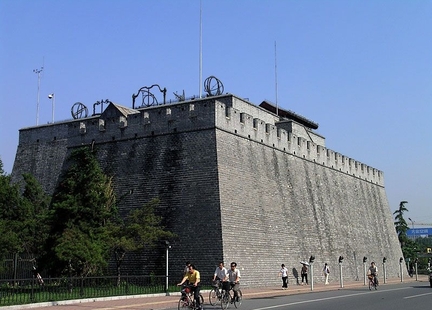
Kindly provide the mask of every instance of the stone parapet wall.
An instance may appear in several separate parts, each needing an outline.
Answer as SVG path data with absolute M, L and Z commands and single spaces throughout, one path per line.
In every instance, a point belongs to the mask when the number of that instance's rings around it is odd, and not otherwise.
M 237 104 L 237 108 L 228 107 L 219 101 L 216 106 L 217 114 L 217 127 L 221 129 L 271 147 L 296 156 L 340 171 L 353 176 L 379 185 L 384 187 L 384 179 L 383 172 L 377 169 L 329 149 L 310 140 L 298 136 L 278 127 L 274 124 L 263 121 L 239 110 L 241 104 Z
M 281 262 L 288 267 L 292 278 L 295 273 L 300 273 L 300 261 L 307 260 L 312 255 L 316 257 L 316 278 L 322 278 L 321 269 L 325 262 L 329 263 L 334 279 L 338 279 L 339 272 L 337 260 L 340 255 L 344 257 L 343 272 L 344 278 L 348 280 L 363 279 L 363 257 L 380 262 L 386 256 L 389 276 L 397 277 L 399 271 L 398 260 L 402 255 L 395 231 L 384 188 L 372 183 L 320 164 L 315 163 L 246 138 L 240 139 L 233 134 L 222 131 L 217 132 L 222 219 L 227 219 L 222 225 L 225 261 L 236 261 L 244 270 L 244 280 L 246 285 L 257 286 L 270 274 L 276 274 Z
M 158 213 L 164 216 L 164 225 L 177 234 L 170 251 L 170 277 L 179 278 L 186 260 L 195 263 L 208 283 L 219 260 L 237 261 L 243 272 L 243 282 L 246 286 L 263 285 L 261 276 L 276 274 L 281 263 L 285 263 L 293 274 L 300 269 L 298 262 L 315 254 L 318 266 L 328 261 L 336 276 L 338 256 L 345 256 L 344 277 L 350 279 L 361 277 L 363 255 L 380 262 L 383 256 L 388 257 L 389 276 L 397 276 L 397 261 L 401 254 L 384 189 L 384 178 L 382 172 L 324 147 L 324 141 L 308 140 L 277 126 L 275 115 L 231 94 L 216 97 L 139 109 L 124 115 L 115 105 L 109 105 L 100 116 L 49 125 L 22 129 L 12 176 L 18 182 L 22 173 L 33 173 L 48 193 L 52 194 L 68 155 L 73 148 L 87 146 L 95 148 L 104 171 L 113 176 L 116 195 L 122 197 L 118 207 L 122 215 L 156 197 L 161 201 Z M 125 273 L 164 274 L 165 248 L 160 245 L 128 257 L 123 267 Z M 372 227 L 377 229 L 377 234 L 367 234 L 366 229 Z M 268 281 L 269 285 L 281 282 L 275 277 Z

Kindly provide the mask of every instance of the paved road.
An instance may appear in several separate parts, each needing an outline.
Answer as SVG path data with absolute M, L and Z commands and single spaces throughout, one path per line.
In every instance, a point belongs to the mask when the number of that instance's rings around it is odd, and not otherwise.
M 369 300 L 379 302 L 381 310 L 387 309 L 392 310 L 402 309 L 401 305 L 420 305 L 414 309 L 424 310 L 431 309 L 432 291 L 426 276 L 419 276 L 419 282 L 412 278 L 404 279 L 404 284 L 398 279 L 387 280 L 387 284 L 382 284 L 377 292 L 370 292 L 367 287 L 363 285 L 363 281 L 345 283 L 343 288 L 337 283 L 324 286 L 322 283 L 315 284 L 312 292 L 310 286 L 290 286 L 287 290 L 283 290 L 279 287 L 247 288 L 242 289 L 244 300 L 240 310 L 276 310 L 288 308 L 293 309 L 308 309 L 357 310 L 369 308 Z M 37 310 L 147 310 L 176 309 L 179 298 L 179 293 L 168 296 L 158 294 L 96 299 L 55 302 L 6 307 L 0 307 L 1 310 L 12 310 L 37 308 Z M 220 309 L 220 307 L 212 307 L 208 302 L 208 293 L 202 291 L 206 302 L 203 309 L 208 310 Z M 395 300 L 394 304 L 381 304 L 381 300 Z M 430 301 L 427 308 L 421 307 L 422 300 Z
M 364 310 L 377 309 L 382 310 L 417 309 L 432 309 L 432 290 L 427 283 L 396 283 L 378 287 L 377 291 L 370 291 L 364 287 L 356 287 L 346 288 L 339 290 L 316 292 L 309 294 L 301 294 L 286 296 L 279 296 L 266 298 L 248 299 L 241 305 L 241 310 L 310 310 Z M 218 310 L 216 308 L 207 310 Z

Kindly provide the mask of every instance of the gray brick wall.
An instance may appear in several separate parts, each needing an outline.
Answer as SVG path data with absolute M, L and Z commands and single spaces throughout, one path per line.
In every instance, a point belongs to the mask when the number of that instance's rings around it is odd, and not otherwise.
M 322 281 L 321 269 L 326 261 L 332 269 L 331 277 L 336 281 L 339 277 L 339 273 L 337 260 L 340 255 L 344 256 L 343 275 L 348 280 L 363 279 L 362 256 L 381 262 L 383 257 L 387 257 L 388 276 L 394 277 L 398 276 L 398 260 L 401 254 L 386 197 L 384 188 L 369 182 L 280 151 L 247 139 L 239 139 L 236 135 L 218 130 L 217 137 L 219 164 L 219 180 L 221 197 L 222 231 L 225 261 L 236 261 L 244 270 L 243 280 L 249 285 L 259 285 L 264 280 L 274 284 L 274 276 L 282 262 L 291 269 L 300 270 L 300 261 L 308 259 L 311 255 L 315 255 L 318 271 L 314 274 Z
M 280 284 L 276 276 L 282 262 L 293 272 L 300 269 L 299 261 L 307 259 L 311 255 L 316 256 L 316 280 L 322 280 L 320 271 L 324 262 L 329 262 L 334 282 L 338 277 L 337 257 L 344 256 L 344 278 L 362 280 L 363 255 L 380 262 L 385 255 L 388 259 L 388 277 L 398 276 L 398 260 L 401 253 L 385 193 L 383 172 L 359 162 L 278 127 L 274 115 L 235 96 L 225 95 L 217 97 L 143 109 L 125 116 L 113 105 L 108 106 L 102 115 L 80 120 L 22 129 L 12 176 L 16 182 L 24 172 L 33 173 L 49 193 L 53 192 L 66 158 L 72 148 L 88 144 L 97 149 L 100 162 L 105 171 L 114 176 L 115 192 L 122 197 L 119 207 L 122 214 L 158 196 L 161 202 L 158 212 L 165 217 L 164 224 L 178 236 L 172 243 L 170 254 L 170 276 L 178 280 L 186 260 L 194 262 L 203 275 L 203 279 L 208 282 L 219 260 L 236 261 L 243 272 L 243 285 L 247 286 Z M 162 245 L 128 257 L 123 269 L 124 273 L 165 274 L 165 250 Z M 378 229 L 376 234 L 367 231 L 372 227 Z

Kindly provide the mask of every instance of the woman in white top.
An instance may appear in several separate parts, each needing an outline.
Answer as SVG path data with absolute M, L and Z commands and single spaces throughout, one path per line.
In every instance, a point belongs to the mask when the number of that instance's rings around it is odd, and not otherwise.
M 284 290 L 288 288 L 288 281 L 287 283 L 288 277 L 288 270 L 283 263 L 279 272 L 279 276 L 283 277 L 282 278 L 283 283 L 282 288 Z
M 327 263 L 325 263 L 323 270 L 323 274 L 325 278 L 325 285 L 329 284 L 328 280 L 329 276 L 329 268 Z

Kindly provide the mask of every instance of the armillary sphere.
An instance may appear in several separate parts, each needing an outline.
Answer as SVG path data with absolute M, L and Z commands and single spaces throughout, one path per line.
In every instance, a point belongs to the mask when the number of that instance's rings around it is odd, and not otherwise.
M 88 110 L 86 106 L 80 102 L 76 102 L 72 107 L 71 109 L 71 113 L 73 118 L 76 119 L 86 118 L 88 115 Z
M 148 107 L 158 105 L 158 102 L 155 96 L 148 90 L 145 89 L 141 91 L 142 95 L 142 105 Z
M 211 96 L 215 96 L 223 94 L 224 90 L 224 87 L 221 81 L 214 76 L 209 76 L 204 82 L 204 89 L 210 97 Z

